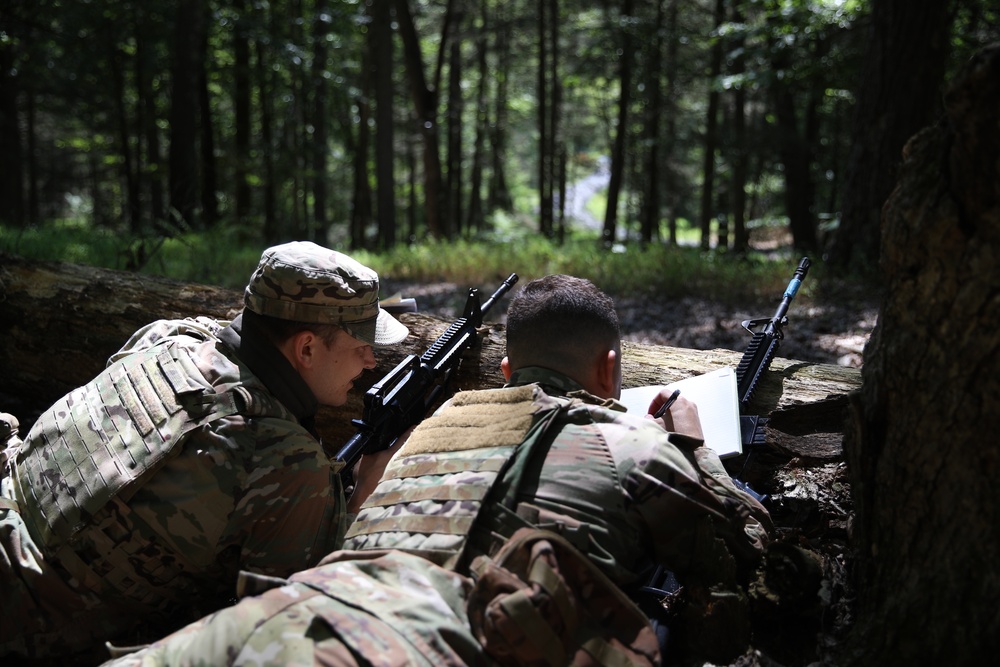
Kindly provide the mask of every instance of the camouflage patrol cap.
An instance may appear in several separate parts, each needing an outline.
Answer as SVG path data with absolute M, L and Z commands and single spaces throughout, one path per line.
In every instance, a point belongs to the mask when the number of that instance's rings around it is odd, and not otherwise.
M 258 314 L 294 321 L 341 326 L 354 337 L 373 346 L 385 346 L 401 342 L 409 333 L 407 328 L 378 306 L 379 283 L 377 273 L 348 256 L 310 242 L 296 241 L 268 248 L 264 253 L 246 288 L 244 298 L 245 307 Z

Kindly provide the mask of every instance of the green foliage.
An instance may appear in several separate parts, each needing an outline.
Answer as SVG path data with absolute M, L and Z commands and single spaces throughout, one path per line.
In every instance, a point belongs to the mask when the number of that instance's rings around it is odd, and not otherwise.
M 643 295 L 658 299 L 690 296 L 734 303 L 770 298 L 784 288 L 795 262 L 791 256 L 738 258 L 715 251 L 704 252 L 694 247 L 670 247 L 662 245 L 601 247 L 595 234 L 572 234 L 562 246 L 510 223 L 504 235 L 481 241 L 432 241 L 396 247 L 383 253 L 356 251 L 349 254 L 395 283 L 454 283 L 467 286 L 493 286 L 514 271 L 524 281 L 552 273 L 565 273 L 587 278 L 612 295 Z M 0 252 L 47 261 L 66 261 L 123 270 L 141 264 L 140 273 L 240 290 L 260 258 L 263 247 L 233 230 L 219 230 L 209 233 L 193 233 L 165 240 L 138 239 L 106 231 L 96 232 L 81 224 L 62 221 L 45 227 L 20 230 L 0 226 Z

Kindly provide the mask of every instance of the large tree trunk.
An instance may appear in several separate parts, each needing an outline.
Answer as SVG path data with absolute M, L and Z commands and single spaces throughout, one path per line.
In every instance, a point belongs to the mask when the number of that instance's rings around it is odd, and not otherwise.
M 857 428 L 849 434 L 846 445 L 856 506 L 859 543 L 858 612 L 850 659 L 840 664 L 904 664 L 969 665 L 994 658 L 1000 649 L 999 577 L 1000 535 L 996 486 L 1000 465 L 1000 345 L 1000 161 L 1000 125 L 1000 44 L 980 54 L 957 79 L 944 98 L 946 114 L 940 123 L 919 133 L 907 144 L 897 187 L 883 209 L 882 268 L 888 288 L 877 326 L 865 354 L 864 384 L 857 411 Z

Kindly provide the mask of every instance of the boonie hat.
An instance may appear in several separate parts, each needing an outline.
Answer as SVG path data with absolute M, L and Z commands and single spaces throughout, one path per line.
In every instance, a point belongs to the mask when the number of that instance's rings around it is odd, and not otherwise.
M 351 336 L 374 346 L 392 345 L 402 341 L 409 333 L 408 328 L 379 307 L 379 283 L 377 273 L 348 256 L 310 242 L 296 241 L 268 248 L 264 253 L 246 288 L 244 296 L 245 308 L 259 314 L 293 321 L 342 326 Z

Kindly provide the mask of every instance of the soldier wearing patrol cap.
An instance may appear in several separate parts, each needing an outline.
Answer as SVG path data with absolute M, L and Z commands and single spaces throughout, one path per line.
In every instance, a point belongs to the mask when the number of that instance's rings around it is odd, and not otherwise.
M 231 600 L 240 569 L 278 578 L 312 565 L 341 544 L 345 528 L 345 499 L 337 469 L 312 429 L 318 405 L 342 405 L 359 374 L 375 366 L 373 348 L 402 342 L 409 330 L 379 307 L 378 274 L 349 257 L 309 242 L 293 242 L 266 249 L 246 288 L 243 312 L 228 324 L 204 318 L 155 322 L 135 333 L 97 378 L 66 395 L 40 417 L 21 442 L 13 438 L 0 477 L 0 656 L 55 657 L 94 650 L 106 641 L 140 640 L 143 627 L 178 626 Z

